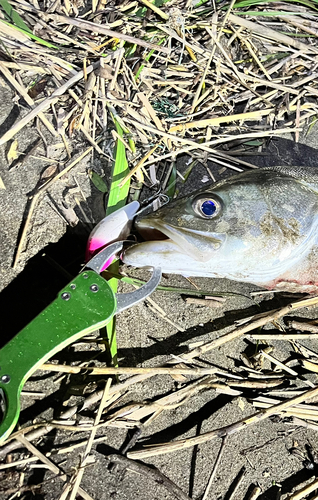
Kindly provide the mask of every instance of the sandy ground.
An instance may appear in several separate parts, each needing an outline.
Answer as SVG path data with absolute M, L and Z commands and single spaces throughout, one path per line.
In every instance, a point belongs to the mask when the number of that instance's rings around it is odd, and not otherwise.
M 16 269 L 11 269 L 17 243 L 28 204 L 28 198 L 48 164 L 39 157 L 45 154 L 43 147 L 37 150 L 37 158 L 28 159 L 22 167 L 9 169 L 5 148 L 0 149 L 1 163 L 0 174 L 6 187 L 0 195 L 0 266 L 1 286 L 2 344 L 34 317 L 69 279 L 55 267 L 57 263 L 74 276 L 79 271 L 89 230 L 103 215 L 102 197 L 86 176 L 89 160 L 81 162 L 66 179 L 57 183 L 43 199 L 36 210 L 23 252 Z M 212 292 L 235 292 L 221 308 L 215 309 L 186 304 L 178 294 L 155 292 L 152 298 L 175 324 L 171 325 L 143 304 L 125 312 L 118 317 L 118 339 L 120 364 L 126 366 L 151 366 L 166 359 L 170 355 L 183 353 L 191 343 L 215 338 L 229 330 L 235 321 L 251 314 L 285 305 L 290 298 L 267 295 L 258 297 L 259 307 L 247 296 L 258 287 L 224 280 L 194 279 L 197 285 Z M 230 498 L 231 485 L 244 466 L 247 471 L 234 499 L 247 499 L 252 484 L 259 484 L 262 489 L 261 500 L 276 500 L 281 490 L 284 498 L 293 488 L 317 474 L 317 469 L 304 469 L 303 460 L 289 452 L 295 446 L 305 455 L 308 444 L 316 450 L 318 443 L 317 433 L 270 420 L 266 420 L 229 437 L 208 499 Z M 236 421 L 254 412 L 253 406 L 245 400 L 219 395 L 212 389 L 202 392 L 181 406 L 162 413 L 152 424 L 144 429 L 139 444 L 164 442 L 196 435 Z M 115 467 L 110 469 L 106 458 L 109 453 L 118 452 L 127 438 L 127 431 L 109 428 L 104 443 L 93 448 L 95 463 L 85 471 L 81 485 L 95 500 L 118 499 L 160 500 L 174 498 L 163 486 L 144 476 Z M 220 446 L 220 439 L 196 447 L 150 459 L 145 462 L 154 465 L 171 479 L 191 497 L 196 499 L 202 496 Z M 62 380 L 61 386 L 55 382 L 58 377 L 38 372 L 27 383 L 26 390 L 44 392 L 44 397 L 39 400 L 25 395 L 22 400 L 21 424 L 58 415 L 73 393 L 82 391 L 76 376 Z M 11 498 L 12 493 L 6 494 L 7 489 L 19 489 L 20 471 L 24 472 L 23 487 L 43 483 L 41 489 L 22 494 L 22 498 L 41 500 L 58 500 L 64 484 L 44 467 L 19 468 L 18 472 L 0 472 L 0 497 L 4 500 Z M 316 166 L 317 134 L 313 131 L 297 145 L 285 139 L 273 142 L 265 156 L 251 157 L 247 160 L 257 165 L 292 164 Z M 174 390 L 179 384 L 167 376 L 156 376 L 138 386 L 123 402 L 147 400 Z M 233 369 L 238 365 L 240 353 L 249 348 L 249 343 L 242 338 L 212 352 L 204 359 L 225 369 Z M 2 82 L 0 89 L 0 135 L 27 111 L 14 103 L 12 91 Z M 81 222 L 85 218 L 75 201 L 73 188 L 79 183 L 88 202 L 80 204 L 86 219 L 71 230 L 52 207 L 61 207 L 64 199 L 73 207 Z M 84 435 L 71 435 L 56 430 L 35 444 L 44 453 L 53 447 L 83 439 Z M 72 346 L 54 357 L 58 361 L 83 360 L 96 355 L 102 363 L 105 354 L 93 345 L 88 354 Z M 52 460 L 71 475 L 80 462 L 79 450 L 69 454 L 54 456 Z M 23 152 L 38 138 L 36 129 L 30 125 L 17 135 L 18 149 Z M 203 167 L 191 175 L 186 187 L 189 191 L 203 186 L 202 180 L 206 174 Z M 284 341 L 274 341 L 275 356 L 283 361 L 288 357 L 293 349 Z M 168 276 L 162 282 L 173 286 L 190 287 L 184 277 Z M 100 173 L 110 174 L 104 163 L 96 160 L 95 168 Z M 22 447 L 12 455 L 13 460 L 29 456 Z M 301 311 L 296 316 L 317 315 L 317 311 Z M 317 340 L 306 343 L 317 352 Z M 211 165 L 216 176 L 220 176 L 219 167 Z M 88 146 L 78 143 L 78 152 Z

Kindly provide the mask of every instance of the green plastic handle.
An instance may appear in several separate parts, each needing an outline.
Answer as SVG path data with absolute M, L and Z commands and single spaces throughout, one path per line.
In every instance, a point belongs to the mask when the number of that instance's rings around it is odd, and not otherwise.
M 56 299 L 30 323 L 0 350 L 0 391 L 3 398 L 3 417 L 0 427 L 0 443 L 4 441 L 13 430 L 18 420 L 20 411 L 20 394 L 25 383 L 32 373 L 57 352 L 81 337 L 106 325 L 116 312 L 116 297 L 105 279 L 93 271 L 87 271 L 80 274 L 60 292 Z

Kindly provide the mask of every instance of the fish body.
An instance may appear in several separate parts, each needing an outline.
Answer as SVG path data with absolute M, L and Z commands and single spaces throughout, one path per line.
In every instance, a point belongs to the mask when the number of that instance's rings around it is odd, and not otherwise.
M 257 169 L 236 175 L 186 197 L 175 200 L 156 212 L 136 221 L 137 230 L 149 239 L 154 234 L 156 238 L 136 245 L 127 250 L 123 256 L 123 262 L 138 267 L 161 267 L 163 272 L 188 276 L 228 278 L 233 280 L 252 283 L 266 288 L 300 292 L 318 293 L 318 172 L 315 168 L 295 167 L 272 167 L 261 169 Z

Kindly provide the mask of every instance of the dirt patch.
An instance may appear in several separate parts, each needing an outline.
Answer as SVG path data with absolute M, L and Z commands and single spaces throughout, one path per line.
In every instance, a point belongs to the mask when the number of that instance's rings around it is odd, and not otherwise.
M 5 339 L 9 338 L 34 317 L 79 270 L 84 257 L 85 242 L 91 226 L 103 216 L 102 195 L 92 185 L 86 173 L 90 158 L 80 162 L 67 178 L 56 184 L 37 206 L 18 266 L 13 271 L 12 266 L 22 224 L 26 218 L 29 194 L 35 189 L 47 164 L 33 157 L 25 162 L 23 167 L 8 170 L 5 147 L 1 149 L 1 176 L 6 187 L 0 197 L 1 253 L 1 301 Z M 222 280 L 195 279 L 196 285 L 212 293 L 230 293 L 224 305 L 216 309 L 185 304 L 180 294 L 157 291 L 153 296 L 157 308 L 142 304 L 120 315 L 117 324 L 120 365 L 149 367 L 164 363 L 172 355 L 179 356 L 198 342 L 207 342 L 230 331 L 235 321 L 262 312 L 281 307 L 294 299 L 285 296 L 259 295 L 251 301 L 250 294 L 258 287 Z M 285 495 L 317 474 L 317 464 L 310 454 L 314 454 L 318 444 L 316 431 L 285 423 L 279 419 L 268 419 L 228 437 L 209 497 L 210 499 L 228 498 L 243 467 L 246 471 L 233 499 L 246 498 L 252 484 L 259 484 L 262 491 L 259 500 L 274 500 L 280 490 Z M 71 478 L 79 466 L 83 446 L 66 453 L 58 453 L 62 447 L 73 446 L 88 438 L 87 432 L 73 434 L 59 428 L 61 414 L 71 405 L 82 402 L 93 390 L 103 388 L 105 377 L 82 375 L 62 375 L 37 371 L 25 385 L 20 422 L 23 426 L 54 419 L 57 423 L 48 433 L 34 441 L 36 448 Z M 134 447 L 189 438 L 232 423 L 253 414 L 256 410 L 246 396 L 219 394 L 215 388 L 206 387 L 181 405 L 172 405 L 151 422 L 141 426 L 142 433 Z M 81 486 L 92 498 L 100 500 L 115 498 L 134 500 L 138 498 L 163 500 L 174 497 L 159 480 L 124 469 L 120 464 L 110 466 L 108 456 L 112 453 L 120 453 L 139 426 L 139 422 L 131 422 L 129 427 L 99 428 L 96 435 L 101 440 L 93 446 L 92 456 L 95 461 L 86 465 Z M 221 438 L 188 449 L 147 459 L 146 464 L 155 466 L 192 498 L 200 498 L 203 494 L 221 445 Z M 37 460 L 16 466 L 16 472 L 0 471 L 0 497 L 7 500 L 19 489 L 24 499 L 57 500 L 66 484 Z M 136 385 L 117 402 L 112 412 L 130 404 L 140 405 L 176 391 L 191 382 L 165 375 L 156 375 Z M 281 163 L 316 164 L 316 151 L 305 145 L 291 143 L 282 139 L 271 144 L 265 157 L 254 157 L 255 163 L 270 164 Z M 235 374 L 241 363 L 240 354 L 255 349 L 256 342 L 242 337 L 214 350 L 203 358 L 207 365 Z M 53 356 L 56 362 L 65 363 L 94 360 L 99 365 L 105 365 L 106 355 L 102 341 L 74 345 Z M 10 89 L 2 88 L 0 102 L 5 128 L 16 112 Z M 70 228 L 56 211 L 67 201 L 80 220 L 74 229 Z M 19 148 L 23 151 L 39 137 L 31 125 L 17 135 Z M 284 361 L 292 355 L 292 345 L 280 340 L 272 340 L 276 359 Z M 97 402 L 78 414 L 72 425 L 77 425 L 77 420 L 92 422 L 98 407 Z M 189 289 L 190 285 L 183 277 L 169 276 L 161 281 L 165 285 Z M 191 176 L 191 190 L 202 187 L 205 169 L 200 167 Z M 21 445 L 9 454 L 12 461 L 28 459 L 33 455 Z M 301 317 L 317 317 L 317 308 L 295 314 Z M 304 340 L 303 345 L 317 352 L 317 340 Z M 96 163 L 99 173 L 109 175 L 109 171 L 100 163 Z M 74 197 L 82 190 L 86 199 L 77 204 Z M 222 176 L 217 165 L 210 166 L 217 179 Z M 145 273 L 136 270 L 136 276 L 144 277 Z M 78 154 L 88 145 L 80 144 Z M 129 285 L 122 285 L 121 291 L 130 289 Z M 316 376 L 312 375 L 309 380 L 316 383 Z M 274 158 L 273 149 L 280 159 Z

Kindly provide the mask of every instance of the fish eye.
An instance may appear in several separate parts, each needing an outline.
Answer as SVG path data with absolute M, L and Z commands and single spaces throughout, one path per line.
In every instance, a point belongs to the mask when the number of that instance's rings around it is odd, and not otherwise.
M 208 195 L 198 197 L 193 200 L 192 206 L 196 214 L 203 218 L 207 219 L 211 219 L 215 217 L 220 213 L 221 209 L 221 203 L 217 199 L 213 198 Z

